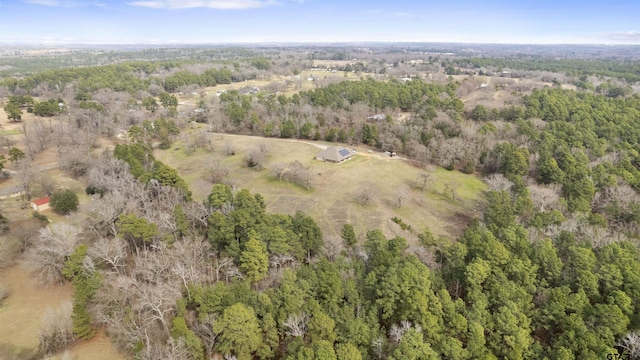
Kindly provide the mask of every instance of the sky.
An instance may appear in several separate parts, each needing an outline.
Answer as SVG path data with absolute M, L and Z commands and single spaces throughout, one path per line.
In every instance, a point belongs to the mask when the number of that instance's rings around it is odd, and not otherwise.
M 297 42 L 310 43 L 343 42 L 439 42 L 537 44 L 640 44 L 640 0 L 402 0 L 122 0 L 0 0 L 0 44 L 176 44 L 277 43 Z

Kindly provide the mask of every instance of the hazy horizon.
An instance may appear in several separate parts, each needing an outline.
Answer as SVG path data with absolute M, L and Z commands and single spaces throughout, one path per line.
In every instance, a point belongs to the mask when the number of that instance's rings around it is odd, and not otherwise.
M 455 46 L 470 45 L 480 46 L 484 45 L 489 46 L 522 46 L 545 47 L 565 46 L 588 47 L 640 47 L 640 43 L 519 43 L 515 42 L 509 43 L 439 41 L 372 41 L 317 41 L 275 41 L 253 42 L 251 41 L 221 42 L 122 42 L 118 43 L 114 42 L 49 42 L 45 41 L 39 42 L 30 42 L 4 41 L 0 40 L 0 45 L 19 47 L 35 47 L 42 46 L 63 48 L 76 46 L 85 47 L 125 47 L 160 48 L 165 47 L 169 48 L 192 47 L 231 47 L 235 46 L 280 47 L 315 46 L 324 47 L 329 46 L 342 47 L 340 46 L 348 47 L 361 45 L 376 46 L 390 46 L 435 45 L 451 45 Z

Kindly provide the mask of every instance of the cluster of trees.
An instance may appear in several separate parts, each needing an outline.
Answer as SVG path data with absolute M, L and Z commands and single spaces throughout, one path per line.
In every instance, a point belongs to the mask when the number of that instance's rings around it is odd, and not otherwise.
M 431 269 L 412 255 L 407 255 L 406 241 L 401 238 L 388 239 L 378 230 L 368 232 L 362 248 L 355 245 L 348 227 L 344 229 L 345 252 L 331 259 L 321 255 L 313 261 L 297 266 L 285 265 L 278 282 L 259 282 L 252 287 L 255 277 L 241 278 L 208 286 L 190 285 L 179 305 L 172 332 L 177 338 L 183 338 L 193 358 L 200 359 L 216 350 L 239 359 L 262 358 L 315 359 L 423 359 L 449 357 L 461 359 L 474 358 L 565 358 L 570 355 L 594 360 L 619 351 L 613 346 L 640 325 L 638 316 L 640 253 L 632 243 L 624 242 L 595 247 L 589 238 L 568 231 L 532 244 L 525 229 L 514 221 L 516 212 L 507 193 L 495 193 L 487 206 L 485 224 L 473 224 L 456 243 L 434 241 L 428 247 L 441 255 L 439 270 Z M 257 236 L 264 240 L 263 250 L 270 247 L 270 235 Z
M 186 70 L 178 72 L 164 79 L 164 88 L 169 92 L 176 92 L 179 88 L 183 86 L 196 84 L 203 87 L 210 87 L 219 84 L 229 84 L 233 81 L 238 81 L 239 79 L 234 79 L 233 73 L 225 67 L 218 69 L 210 69 L 206 70 L 200 74 L 196 74 Z
M 13 95 L 8 98 L 8 100 L 6 104 L 3 108 L 6 113 L 9 120 L 14 121 L 20 121 L 22 117 L 22 108 L 27 107 L 33 111 L 32 107 L 34 103 L 33 97 L 26 95 Z
M 423 110 L 426 114 L 430 109 L 462 111 L 464 107 L 460 100 L 455 98 L 456 84 L 451 82 L 445 86 L 437 84 L 430 84 L 420 81 L 411 81 L 403 84 L 398 81 L 378 81 L 370 79 L 363 81 L 345 81 L 300 94 L 302 98 L 308 99 L 311 105 L 321 107 L 331 107 L 337 109 L 342 109 L 359 102 L 364 102 L 371 108 L 379 110 L 400 108 L 405 111 L 416 111 Z M 442 94 L 447 94 L 449 99 L 442 100 Z
M 219 97 L 222 109 L 228 122 L 214 125 L 227 131 L 286 138 L 291 137 L 320 140 L 370 144 L 378 148 L 402 151 L 424 161 L 428 160 L 426 145 L 434 152 L 441 148 L 440 141 L 461 136 L 460 122 L 465 114 L 463 104 L 456 96 L 457 83 L 451 81 L 445 85 L 431 84 L 416 80 L 403 84 L 396 81 L 385 82 L 370 79 L 359 81 L 346 81 L 290 96 L 260 93 L 255 96 L 242 95 L 235 91 L 226 92 Z M 368 119 L 381 111 L 392 113 L 399 109 L 414 112 L 414 116 L 400 124 L 390 115 Z M 452 153 L 459 153 L 465 149 L 455 144 Z
M 78 88 L 90 92 L 105 88 L 109 88 L 118 91 L 134 91 L 146 89 L 151 83 L 149 79 L 144 80 L 137 76 L 137 74 L 156 69 L 158 65 L 152 65 L 149 63 L 140 62 L 138 63 L 127 63 L 115 65 L 111 65 L 49 70 L 45 70 L 29 76 L 19 79 L 10 78 L 4 80 L 2 84 L 8 87 L 11 92 L 20 89 L 28 91 L 34 89 L 41 84 L 46 84 L 63 89 L 69 84 L 73 83 L 77 83 Z M 159 66 L 169 68 L 176 64 L 166 63 Z
M 204 87 L 241 81 L 257 77 L 250 70 L 240 71 L 240 63 L 234 63 L 235 73 L 225 67 L 218 68 L 209 66 L 196 72 L 182 69 L 191 65 L 192 61 L 137 62 L 129 62 L 113 65 L 51 69 L 44 70 L 37 73 L 19 78 L 7 78 L 0 81 L 0 86 L 4 86 L 12 93 L 18 92 L 31 91 L 42 88 L 54 89 L 59 92 L 71 85 L 85 92 L 94 92 L 101 89 L 110 89 L 114 91 L 133 93 L 140 91 L 146 91 L 154 87 L 159 86 L 167 92 L 177 92 L 181 87 L 189 85 L 196 85 Z M 248 61 L 253 70 L 263 69 Z
M 298 161 L 295 161 L 290 163 L 277 163 L 273 164 L 271 168 L 272 172 L 277 179 L 281 181 L 285 181 L 293 183 L 301 186 L 308 190 L 309 190 L 311 181 L 311 173 L 309 169 L 303 165 Z
M 62 112 L 66 107 L 63 100 L 61 98 L 38 102 L 28 95 L 11 95 L 3 108 L 6 113 L 10 121 L 20 121 L 22 118 L 22 109 L 27 106 L 27 112 L 44 117 L 48 117 L 56 115 Z
M 115 145 L 113 156 L 126 162 L 130 168 L 131 174 L 143 182 L 175 187 L 177 189 L 181 190 L 186 199 L 191 198 L 191 192 L 186 183 L 180 176 L 176 170 L 155 159 L 151 152 L 150 146 L 138 143 L 128 145 L 122 144 Z
M 37 102 L 36 100 L 32 109 L 28 109 L 28 111 L 32 112 L 36 115 L 44 117 L 49 117 L 54 116 L 62 112 L 65 107 L 63 99 L 50 99 L 46 101 Z
M 600 95 L 555 89 L 542 89 L 524 97 L 524 105 L 519 112 L 524 113 L 527 120 L 520 118 L 515 121 L 517 131 L 528 139 L 528 146 L 517 147 L 511 143 L 497 144 L 483 161 L 485 174 L 500 173 L 515 182 L 514 177 L 530 176 L 541 184 L 559 185 L 569 211 L 593 213 L 610 221 L 613 226 L 623 225 L 628 234 L 636 236 L 637 230 L 633 224 L 634 210 L 628 201 L 615 194 L 620 186 L 629 186 L 637 190 L 639 182 L 638 157 L 639 146 L 638 142 L 637 121 L 640 111 L 640 98 L 636 95 L 623 99 L 616 99 Z M 534 125 L 535 118 L 544 120 L 544 127 Z
M 209 224 L 207 237 L 213 249 L 226 256 L 230 256 L 240 263 L 240 269 L 247 271 L 246 276 L 253 282 L 263 279 L 266 274 L 270 259 L 283 263 L 308 259 L 318 254 L 323 246 L 323 237 L 322 232 L 313 219 L 301 212 L 297 212 L 294 216 L 270 215 L 265 213 L 264 198 L 259 194 L 253 195 L 244 189 L 233 194 L 229 185 L 215 184 L 208 198 L 208 203 L 213 212 L 208 219 Z M 260 262 L 254 260 L 259 258 L 265 260 Z M 251 257 L 247 251 L 256 255 Z
M 595 75 L 620 79 L 630 82 L 635 82 L 640 81 L 640 67 L 636 61 L 627 60 L 623 61 L 610 59 L 605 60 L 599 59 L 563 59 L 537 58 L 493 58 L 486 57 L 482 58 L 464 58 L 452 59 L 451 62 L 458 66 L 468 68 L 485 68 L 490 67 L 498 69 L 504 68 L 531 71 L 549 71 L 557 73 L 565 73 L 570 76 L 577 78 L 581 76 Z
M 142 122 L 142 126 L 134 125 L 129 128 L 128 134 L 132 141 L 141 144 L 147 143 L 152 140 L 159 140 L 158 148 L 163 149 L 168 149 L 171 145 L 173 141 L 172 140 L 180 131 L 174 120 L 170 119 L 161 118 L 154 121 L 145 120 Z

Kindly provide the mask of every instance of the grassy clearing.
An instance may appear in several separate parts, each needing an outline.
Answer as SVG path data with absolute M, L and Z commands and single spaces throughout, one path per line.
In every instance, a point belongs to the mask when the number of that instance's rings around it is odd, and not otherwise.
M 267 80 L 251 80 L 242 82 L 227 84 L 219 84 L 213 87 L 206 87 L 200 95 L 186 94 L 180 94 L 177 96 L 180 103 L 194 105 L 203 98 L 206 101 L 216 96 L 217 92 L 223 90 L 236 90 L 256 87 L 262 89 L 272 84 L 283 86 L 282 95 L 291 96 L 302 91 L 307 91 L 315 89 L 322 84 L 329 82 L 348 80 L 358 80 L 365 75 L 350 72 L 345 74 L 344 72 L 338 71 L 334 73 L 325 71 L 312 71 L 309 70 L 300 72 L 299 77 L 291 76 L 274 76 Z M 316 77 L 317 81 L 308 81 L 309 77 Z
M 42 317 L 47 308 L 56 308 L 66 301 L 71 301 L 73 289 L 70 284 L 43 287 L 37 284 L 32 280 L 28 269 L 23 263 L 12 267 L 0 273 L 3 282 L 11 288 L 11 294 L 0 308 L 0 359 L 36 359 L 38 343 L 38 336 Z M 67 350 L 72 359 L 95 360 L 121 360 L 127 358 L 117 352 L 104 333 L 100 331 L 95 338 L 89 341 L 80 341 Z M 64 357 L 60 355 L 52 357 L 52 359 L 60 359 Z
M 156 157 L 177 169 L 189 184 L 197 200 L 206 198 L 212 185 L 204 178 L 214 158 L 221 158 L 230 171 L 228 178 L 231 185 L 264 195 L 270 211 L 292 214 L 297 210 L 305 211 L 317 220 L 329 241 L 339 241 L 339 233 L 343 224 L 351 223 L 359 234 L 363 235 L 368 230 L 380 228 L 389 236 L 404 236 L 410 240 L 412 236 L 389 219 L 397 215 L 419 232 L 427 226 L 438 236 L 457 237 L 471 218 L 478 217 L 476 204 L 482 197 L 485 186 L 477 177 L 454 171 L 438 169 L 433 172 L 434 184 L 424 192 L 411 187 L 417 180 L 422 171 L 396 158 L 390 158 L 368 153 L 366 148 L 357 148 L 359 156 L 342 164 L 321 163 L 314 159 L 320 149 L 311 144 L 290 140 L 230 135 L 210 134 L 214 149 L 213 154 L 201 150 L 189 156 L 185 154 L 179 141 L 169 151 L 156 151 Z M 286 163 L 298 160 L 312 172 L 312 189 L 308 191 L 299 186 L 278 181 L 271 174 L 270 165 L 277 162 Z M 258 171 L 242 166 L 243 158 L 251 148 L 256 147 L 263 142 L 269 150 L 269 159 L 265 169 Z M 353 201 L 355 193 L 364 181 L 376 183 L 377 188 L 375 200 L 371 205 L 362 206 Z M 235 147 L 236 155 L 226 157 L 222 151 L 227 141 Z M 409 195 L 398 209 L 396 195 L 401 188 Z M 446 184 L 456 184 L 456 200 L 452 200 Z M 201 131 L 205 127 L 194 125 L 193 132 Z
M 63 302 L 71 299 L 72 289 L 71 285 L 59 286 L 52 286 L 45 288 L 35 284 L 30 277 L 28 269 L 22 265 L 18 265 L 6 270 L 2 274 L 3 282 L 11 288 L 11 294 L 0 309 L 0 355 L 0 359 L 15 357 L 16 358 L 30 358 L 24 355 L 32 355 L 36 353 L 38 345 L 38 334 L 43 314 L 48 307 L 56 308 Z
M 17 129 L 7 129 L 5 130 L 0 130 L 0 136 L 8 136 L 19 135 L 22 133 Z

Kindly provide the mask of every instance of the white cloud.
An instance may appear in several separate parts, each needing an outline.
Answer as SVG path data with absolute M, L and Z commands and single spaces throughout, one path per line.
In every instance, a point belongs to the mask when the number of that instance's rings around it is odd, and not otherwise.
M 417 16 L 416 15 L 405 12 L 395 12 L 391 14 L 392 17 L 405 20 L 412 20 L 417 19 Z
M 609 40 L 620 42 L 633 43 L 640 43 L 640 31 L 625 31 L 621 32 L 616 32 L 604 33 L 600 35 Z
M 48 7 L 52 7 L 73 8 L 91 6 L 102 7 L 106 7 L 105 3 L 100 2 L 88 1 L 66 0 L 24 0 L 21 2 L 28 4 L 44 6 Z
M 135 1 L 127 3 L 128 5 L 158 9 L 178 9 L 201 8 L 224 9 L 222 10 L 237 9 L 247 9 L 260 8 L 279 4 L 274 0 L 143 0 L 141 1 Z M 41 0 L 45 2 L 49 0 Z
M 30 4 L 46 6 L 52 7 L 56 7 L 63 6 L 63 5 L 60 1 L 54 0 L 24 0 L 23 2 Z

